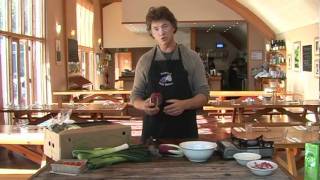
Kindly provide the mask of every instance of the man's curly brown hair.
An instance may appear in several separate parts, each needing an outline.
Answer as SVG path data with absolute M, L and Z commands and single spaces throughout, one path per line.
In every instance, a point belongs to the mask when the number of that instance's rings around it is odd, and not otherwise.
M 177 21 L 174 15 L 168 8 L 164 6 L 159 6 L 161 7 L 150 7 L 146 16 L 146 20 L 147 30 L 152 37 L 151 30 L 151 25 L 152 21 L 162 20 L 166 20 L 169 21 L 175 30 L 174 33 L 176 33 L 177 29 Z

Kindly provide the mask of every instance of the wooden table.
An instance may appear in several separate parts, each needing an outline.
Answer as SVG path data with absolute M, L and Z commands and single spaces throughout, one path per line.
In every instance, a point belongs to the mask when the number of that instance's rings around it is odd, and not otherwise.
M 40 123 L 44 120 L 48 120 L 46 119 L 53 117 L 61 111 L 71 109 L 73 114 L 88 114 L 93 116 L 90 118 L 96 118 L 99 113 L 102 119 L 104 114 L 120 113 L 122 115 L 128 104 L 124 103 L 110 104 L 107 105 L 101 104 L 84 103 L 80 104 L 63 104 L 60 106 L 56 104 L 50 105 L 45 105 L 38 107 L 31 106 L 26 108 L 12 107 L 0 107 L 0 112 L 11 113 L 13 113 L 15 118 L 20 118 L 24 115 L 26 115 L 29 120 L 31 124 L 36 124 Z M 34 120 L 32 116 L 35 113 L 49 113 L 45 116 L 49 118 L 41 118 Z
M 247 167 L 241 166 L 236 163 L 236 161 L 232 160 L 227 161 L 221 160 L 217 156 L 213 156 L 207 163 L 194 163 L 189 161 L 184 158 L 162 158 L 151 162 L 139 163 L 124 163 L 110 166 L 95 170 L 90 170 L 77 176 L 70 176 L 51 174 L 48 172 L 52 169 L 48 165 L 41 169 L 34 175 L 30 178 L 36 180 L 49 180 L 64 179 L 69 180 L 74 179 L 78 180 L 97 179 L 184 179 L 241 179 L 245 180 L 258 179 L 268 179 L 272 180 L 277 179 L 277 180 L 290 179 L 281 169 L 277 169 L 272 175 L 261 178 L 252 174 Z
M 228 97 L 255 97 L 262 96 L 266 93 L 263 91 L 210 91 L 210 97 L 217 97 L 221 99 L 224 99 Z M 297 94 L 298 93 L 288 92 L 283 92 L 281 93 L 276 93 L 277 96 L 283 95 L 284 96 L 292 96 L 301 98 L 301 95 Z
M 27 128 L 21 128 L 17 126 L 13 125 L 0 125 L 0 146 L 1 146 L 11 151 L 16 152 L 35 162 L 39 164 L 44 163 L 45 163 L 46 158 L 43 153 L 42 147 L 44 142 L 44 137 L 43 128 L 36 126 L 27 126 Z M 28 147 L 32 144 L 33 148 Z
M 265 127 L 253 128 L 251 132 L 236 131 L 236 128 L 232 129 L 232 132 L 236 137 L 244 139 L 254 139 L 263 134 L 264 140 L 274 141 L 274 147 L 276 150 L 274 157 L 275 160 L 294 177 L 298 176 L 297 169 L 304 166 L 304 155 L 298 152 L 305 148 L 305 143 L 310 142 L 319 141 L 319 126 L 303 127 L 305 126 L 295 126 L 293 127 Z M 280 149 L 285 149 L 285 157 L 284 159 L 278 151 Z M 295 137 L 297 139 L 291 139 Z M 300 140 L 298 141 L 292 141 L 294 140 Z
M 58 97 L 58 105 L 61 106 L 63 101 L 63 97 L 65 96 L 69 96 L 70 100 L 71 99 L 75 97 L 79 97 L 81 95 L 87 95 L 89 96 L 79 102 L 80 103 L 85 103 L 90 101 L 99 96 L 103 97 L 105 99 L 113 101 L 119 101 L 113 97 L 111 96 L 114 95 L 121 95 L 125 102 L 128 102 L 129 96 L 131 93 L 131 91 L 125 90 L 68 90 L 64 91 L 57 91 L 53 92 L 53 95 Z
M 258 118 L 263 115 L 269 115 L 273 110 L 277 110 L 281 114 L 286 115 L 292 119 L 301 122 L 306 122 L 306 117 L 307 111 L 311 111 L 314 115 L 316 121 L 320 123 L 318 109 L 320 106 L 320 100 L 305 100 L 300 102 L 298 101 L 266 101 L 256 100 L 253 102 L 245 102 L 242 100 L 225 100 L 221 101 L 215 101 L 210 103 L 210 105 L 203 108 L 209 111 L 211 107 L 215 108 L 233 108 L 233 123 L 235 123 L 237 119 L 239 123 L 253 120 Z M 303 108 L 301 115 L 290 111 L 290 108 Z M 245 110 L 250 110 L 251 114 L 244 117 Z

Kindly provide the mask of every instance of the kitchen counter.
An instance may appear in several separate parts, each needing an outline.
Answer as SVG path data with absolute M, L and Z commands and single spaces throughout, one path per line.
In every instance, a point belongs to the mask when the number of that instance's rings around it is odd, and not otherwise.
M 131 90 L 133 85 L 134 80 L 134 76 L 122 76 L 118 78 L 120 79 L 118 80 L 123 81 L 123 89 L 126 90 Z
M 290 179 L 279 167 L 271 176 L 260 177 L 252 174 L 247 167 L 241 166 L 234 160 L 220 160 L 219 156 L 215 155 L 207 162 L 203 163 L 197 163 L 191 162 L 183 158 L 160 158 L 151 162 L 139 163 L 124 163 L 110 166 L 95 170 L 89 170 L 84 173 L 77 176 L 71 176 L 52 174 L 49 172 L 51 168 L 48 164 L 31 177 L 31 179 L 38 180 L 53 180 L 60 179 L 69 180 L 74 179 L 78 180 L 97 179 L 164 179 L 244 179 L 248 180 L 253 179 L 266 179 L 275 180 Z
M 208 82 L 210 89 L 210 91 L 220 91 L 221 89 L 222 77 L 220 76 L 209 76 L 208 78 Z

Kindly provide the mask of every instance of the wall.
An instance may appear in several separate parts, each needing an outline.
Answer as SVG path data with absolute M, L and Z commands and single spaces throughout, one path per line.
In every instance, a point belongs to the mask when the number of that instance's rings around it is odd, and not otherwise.
M 77 38 L 71 36 L 71 31 L 73 30 L 77 31 L 76 24 L 76 0 L 48 0 L 46 8 L 46 30 L 47 34 L 46 49 L 46 57 L 50 65 L 50 76 L 52 92 L 57 91 L 66 90 L 67 88 L 67 38 Z M 94 45 L 94 52 L 99 53 L 100 51 L 98 43 L 98 39 L 102 38 L 101 17 L 101 9 L 99 0 L 92 0 L 94 7 Z M 55 42 L 58 37 L 61 41 L 62 59 L 61 63 L 57 64 L 55 58 Z M 56 30 L 56 23 L 61 24 L 62 29 L 59 38 L 57 35 Z M 53 97 L 53 101 L 55 102 L 57 98 Z M 98 76 L 98 82 L 100 79 Z
M 122 22 L 145 22 L 145 16 L 150 6 L 159 6 L 164 5 L 168 7 L 175 15 L 178 21 L 213 21 L 218 20 L 216 21 L 225 20 L 244 20 L 239 15 L 227 7 L 223 5 L 217 1 L 211 0 L 187 0 L 189 1 L 183 0 L 122 0 L 123 4 L 122 9 L 123 14 L 122 18 Z
M 46 6 L 46 14 L 47 12 L 46 19 L 46 58 L 50 65 L 50 75 L 51 87 L 52 91 L 65 90 L 67 86 L 66 65 L 66 57 L 65 50 L 66 46 L 64 38 L 66 30 L 65 23 L 64 0 L 48 0 Z M 61 63 L 57 64 L 56 61 L 55 53 L 56 39 L 60 39 L 61 43 L 62 60 Z M 57 35 L 56 30 L 56 22 L 62 26 L 60 35 Z
M 94 41 L 94 51 L 97 53 L 103 52 L 100 49 L 98 42 L 98 40 L 100 37 L 103 42 L 102 29 L 102 10 L 100 5 L 100 1 L 99 0 L 95 0 L 93 1 L 94 7 L 94 33 L 93 37 Z M 96 87 L 98 87 L 102 84 L 104 84 L 104 78 L 103 74 L 96 76 Z M 103 54 L 101 57 L 102 58 L 104 58 Z
M 287 63 L 287 90 L 298 93 L 303 94 L 305 99 L 319 99 L 319 77 L 315 77 L 314 73 L 315 71 L 313 65 L 312 72 L 302 72 L 304 71 L 297 72 L 293 70 L 293 68 L 289 69 L 289 65 Z M 319 31 L 320 27 L 320 23 L 314 24 L 295 29 L 289 31 L 284 33 L 278 34 L 277 37 L 279 39 L 285 39 L 286 43 L 287 55 L 291 55 L 293 60 L 293 43 L 297 41 L 301 41 L 301 50 L 304 45 L 312 45 L 312 63 L 314 64 L 314 59 L 320 59 L 319 55 L 314 55 L 314 41 L 315 37 L 320 37 L 320 33 Z M 301 54 L 302 56 L 302 51 Z
M 119 3 L 113 3 L 103 8 L 103 40 L 104 38 L 103 47 L 106 48 L 120 48 L 143 47 L 150 47 L 155 46 L 155 42 L 151 36 L 146 32 L 142 33 L 138 33 L 129 31 L 121 22 L 122 14 L 122 3 L 118 2 Z M 179 29 L 176 34 L 175 38 L 177 42 L 185 45 L 190 47 L 190 29 Z
M 265 55 L 265 38 L 262 33 L 255 28 L 252 24 L 248 23 L 248 53 L 247 51 L 248 67 L 248 90 L 254 90 L 259 89 L 260 85 L 254 78 L 251 74 L 252 74 L 252 69 L 255 68 L 259 68 L 263 64 Z M 263 53 L 263 57 L 262 60 L 253 60 L 251 57 L 251 53 L 254 51 L 260 51 Z

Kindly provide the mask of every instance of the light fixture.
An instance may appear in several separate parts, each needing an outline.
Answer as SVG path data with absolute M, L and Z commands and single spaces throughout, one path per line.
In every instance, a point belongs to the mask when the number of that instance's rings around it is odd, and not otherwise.
M 75 30 L 71 30 L 71 33 L 70 33 L 73 38 L 75 35 Z
M 56 31 L 57 35 L 59 35 L 61 31 L 61 25 L 57 23 L 56 24 Z
M 265 48 L 267 49 L 265 50 L 269 52 L 271 48 L 269 41 L 268 44 L 267 42 L 265 46 L 267 46 Z
M 100 49 L 101 51 L 103 49 L 102 45 L 102 41 L 100 37 L 97 41 Z

